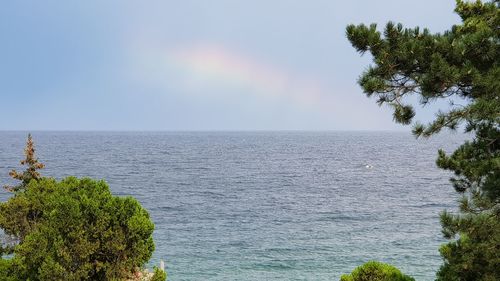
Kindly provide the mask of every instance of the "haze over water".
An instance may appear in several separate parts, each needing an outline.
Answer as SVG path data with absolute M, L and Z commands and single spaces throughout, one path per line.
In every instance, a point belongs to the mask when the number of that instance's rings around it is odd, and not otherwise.
M 338 280 L 340 275 L 369 260 L 378 260 L 392 264 L 419 280 L 434 280 L 435 272 L 441 263 L 437 247 L 445 241 L 440 233 L 439 214 L 444 209 L 455 210 L 457 196 L 448 182 L 449 174 L 437 169 L 435 162 L 438 147 L 450 151 L 464 141 L 464 136 L 445 134 L 426 140 L 416 140 L 408 133 L 396 132 L 117 132 L 34 132 L 38 157 L 47 166 L 42 175 L 60 178 L 71 175 L 105 179 L 115 195 L 134 196 L 148 209 L 156 225 L 155 236 L 156 249 L 152 263 L 165 259 L 169 280 Z M 27 132 L 4 132 L 0 133 L 0 173 L 1 183 L 9 183 L 8 170 L 19 167 Z M 9 197 L 7 192 L 0 192 L 0 201 Z

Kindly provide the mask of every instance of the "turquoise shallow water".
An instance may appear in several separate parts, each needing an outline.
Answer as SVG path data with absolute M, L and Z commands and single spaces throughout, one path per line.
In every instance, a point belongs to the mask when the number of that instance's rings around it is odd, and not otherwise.
M 34 132 L 40 160 L 47 165 L 44 174 L 59 178 L 72 175 L 106 179 L 115 195 L 133 195 L 149 210 L 156 225 L 155 235 L 156 249 L 152 263 L 165 260 L 170 281 L 186 280 L 338 280 L 341 274 L 350 272 L 355 266 L 372 259 L 392 263 L 418 280 L 432 280 L 441 262 L 437 247 L 446 240 L 441 237 L 438 214 L 444 209 L 455 210 L 457 197 L 448 183 L 449 174 L 437 169 L 434 163 L 438 148 L 452 149 L 464 140 L 460 135 L 444 135 L 428 140 L 416 140 L 408 133 L 372 132 L 173 132 L 169 133 L 67 132 Z M 0 177 L 3 183 L 8 183 L 8 170 L 18 167 L 26 136 L 26 132 L 0 132 Z M 9 195 L 1 191 L 0 199 L 5 200 Z

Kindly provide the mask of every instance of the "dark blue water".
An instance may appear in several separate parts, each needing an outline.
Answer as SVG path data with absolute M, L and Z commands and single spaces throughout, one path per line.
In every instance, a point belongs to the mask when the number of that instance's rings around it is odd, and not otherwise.
M 47 165 L 42 174 L 59 178 L 71 175 L 106 179 L 115 195 L 133 195 L 148 209 L 156 225 L 155 235 L 156 249 L 152 263 L 165 260 L 170 281 L 191 280 L 338 280 L 340 275 L 369 260 L 378 260 L 395 265 L 418 280 L 433 280 L 441 261 L 438 252 L 439 245 L 445 241 L 440 234 L 439 212 L 445 209 L 455 209 L 457 197 L 448 182 L 449 174 L 437 169 L 434 163 L 438 147 L 450 151 L 464 141 L 463 136 L 446 134 L 427 140 L 416 140 L 408 133 L 372 132 L 208 132 L 192 133 L 34 132 L 39 159 Z M 14 167 L 18 170 L 27 132 L 0 132 L 0 178 L 2 183 L 10 183 L 7 172 Z M 0 191 L 0 199 L 5 200 L 9 194 Z

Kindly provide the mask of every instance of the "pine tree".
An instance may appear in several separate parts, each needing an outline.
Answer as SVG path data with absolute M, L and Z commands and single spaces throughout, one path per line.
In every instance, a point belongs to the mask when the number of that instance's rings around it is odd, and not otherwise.
M 154 250 L 153 234 L 154 226 L 149 214 L 133 197 L 114 197 L 105 181 L 98 181 L 87 178 L 78 179 L 74 177 L 69 177 L 59 181 L 49 177 L 42 177 L 38 171 L 44 167 L 35 156 L 34 142 L 29 134 L 21 165 L 27 165 L 26 171 L 20 173 L 13 170 L 10 174 L 13 178 L 22 181 L 18 186 L 5 186 L 9 190 L 15 192 L 6 202 L 0 202 L 0 232 L 4 237 L 0 241 L 0 281 L 33 280 L 129 280 L 149 261 Z M 156 280 L 166 280 L 166 273 L 158 268 L 152 276 Z
M 404 28 L 401 24 L 387 23 L 383 33 L 379 32 L 376 25 L 350 25 L 345 29 L 348 39 L 356 50 L 362 54 L 368 51 L 373 57 L 373 63 L 361 76 L 358 82 L 368 97 L 375 97 L 379 105 L 386 104 L 393 108 L 393 117 L 395 122 L 407 125 L 413 123 L 413 134 L 418 137 L 430 137 L 445 128 L 456 130 L 463 127 L 465 132 L 474 135 L 473 139 L 464 143 L 450 155 L 441 150 L 438 155 L 437 163 L 438 167 L 454 172 L 454 177 L 450 180 L 455 190 L 463 195 L 458 214 L 444 212 L 441 216 L 444 237 L 453 240 L 440 248 L 444 263 L 438 273 L 438 280 L 500 280 L 500 0 L 474 2 L 457 0 L 455 12 L 461 17 L 462 23 L 441 34 L 433 34 L 428 29 L 414 28 Z M 426 125 L 413 121 L 415 114 L 413 106 L 406 101 L 409 95 L 417 95 L 422 106 L 440 100 L 449 100 L 450 108 L 438 112 L 435 119 Z
M 41 174 L 37 170 L 44 168 L 44 164 L 38 162 L 38 158 L 36 158 L 35 153 L 34 143 L 31 134 L 28 134 L 28 137 L 25 149 L 24 148 L 25 159 L 20 161 L 21 165 L 26 165 L 27 167 L 25 171 L 20 173 L 13 169 L 9 174 L 13 179 L 19 180 L 22 182 L 16 186 L 11 186 L 7 185 L 3 187 L 8 191 L 15 192 L 24 189 L 28 185 L 31 180 L 38 180 L 41 178 Z

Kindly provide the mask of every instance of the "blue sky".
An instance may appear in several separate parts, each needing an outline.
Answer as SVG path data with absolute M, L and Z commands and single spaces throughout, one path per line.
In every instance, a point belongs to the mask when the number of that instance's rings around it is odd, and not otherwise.
M 442 32 L 460 20 L 453 12 L 454 1 L 415 0 L 349 1 L 319 0 L 303 1 L 283 0 L 221 1 L 9 1 L 2 4 L 0 15 L 0 130 L 402 130 L 401 126 L 393 124 L 390 111 L 364 96 L 355 81 L 370 61 L 370 56 L 359 57 L 344 36 L 345 25 L 352 23 L 379 23 L 382 27 L 389 19 L 411 27 L 419 25 L 428 27 L 434 32 Z M 424 121 L 431 119 L 435 107 L 419 110 L 417 117 Z

